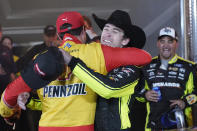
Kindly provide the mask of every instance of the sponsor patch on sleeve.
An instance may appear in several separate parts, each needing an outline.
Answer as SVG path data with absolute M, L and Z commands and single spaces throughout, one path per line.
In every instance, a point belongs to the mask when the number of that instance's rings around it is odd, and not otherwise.
M 68 42 L 67 41 L 64 45 L 64 48 L 68 47 L 69 49 L 71 46 L 72 45 Z
M 186 96 L 187 103 L 190 105 L 191 105 L 197 102 L 197 96 L 193 94 Z

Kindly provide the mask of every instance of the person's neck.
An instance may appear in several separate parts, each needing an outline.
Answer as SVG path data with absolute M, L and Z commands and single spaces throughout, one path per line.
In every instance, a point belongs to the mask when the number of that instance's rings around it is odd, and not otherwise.
M 161 63 L 160 68 L 166 70 L 167 70 L 168 66 L 168 61 L 169 63 L 170 59 L 161 59 Z
M 170 56 L 172 57 L 167 58 L 163 57 L 160 53 L 159 56 L 161 60 L 163 60 L 161 59 L 166 60 L 170 61 L 174 56 L 175 58 L 176 53 L 172 55 Z

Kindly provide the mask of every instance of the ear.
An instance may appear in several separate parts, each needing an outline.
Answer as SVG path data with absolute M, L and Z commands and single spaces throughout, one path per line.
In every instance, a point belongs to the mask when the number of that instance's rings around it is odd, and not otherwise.
M 128 38 L 124 38 L 122 41 L 122 45 L 125 46 L 130 42 L 130 39 Z

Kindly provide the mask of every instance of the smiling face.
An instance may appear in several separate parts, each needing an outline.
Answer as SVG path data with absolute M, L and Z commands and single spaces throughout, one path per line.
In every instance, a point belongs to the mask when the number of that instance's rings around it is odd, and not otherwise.
M 160 38 L 157 42 L 157 46 L 159 50 L 161 59 L 163 59 L 167 60 L 172 58 L 176 54 L 176 50 L 178 46 L 178 44 L 176 40 L 168 36 L 164 36 Z
M 129 38 L 124 38 L 124 31 L 121 29 L 111 24 L 106 24 L 104 28 L 103 29 L 101 36 L 101 42 L 104 46 L 105 45 L 113 47 L 122 47 L 128 44 L 129 40 Z

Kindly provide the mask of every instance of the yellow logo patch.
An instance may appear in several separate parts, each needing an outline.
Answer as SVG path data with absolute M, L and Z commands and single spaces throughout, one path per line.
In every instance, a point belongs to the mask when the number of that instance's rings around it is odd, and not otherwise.
M 197 102 L 197 96 L 193 94 L 192 95 L 188 95 L 186 98 L 188 104 L 191 105 Z

